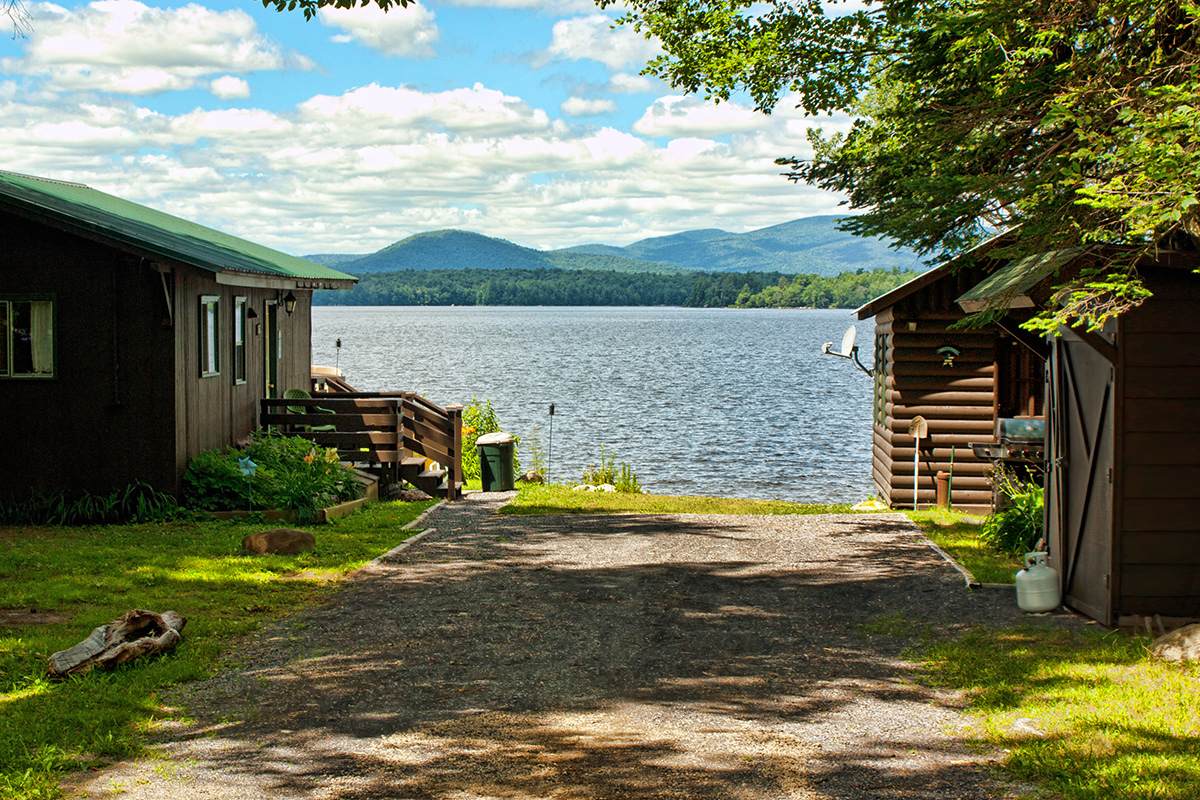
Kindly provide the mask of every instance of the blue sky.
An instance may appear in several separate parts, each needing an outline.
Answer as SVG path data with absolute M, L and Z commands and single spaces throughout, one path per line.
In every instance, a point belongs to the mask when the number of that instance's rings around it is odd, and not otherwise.
M 153 2 L 103 0 L 89 3 L 30 3 L 31 29 L 26 37 L 0 39 L 0 169 L 79 182 L 291 253 L 370 252 L 419 231 L 458 227 L 544 249 L 594 242 L 618 244 L 705 226 L 740 232 L 816 214 L 837 213 L 840 198 L 782 180 L 774 156 L 806 154 L 805 128 L 847 129 L 848 119 L 807 119 L 786 99 L 771 117 L 755 113 L 742 101 L 715 106 L 638 74 L 658 46 L 630 30 L 610 28 L 614 11 L 601 12 L 587 0 L 433 0 L 384 14 L 373 8 L 322 12 L 312 22 L 247 1 Z

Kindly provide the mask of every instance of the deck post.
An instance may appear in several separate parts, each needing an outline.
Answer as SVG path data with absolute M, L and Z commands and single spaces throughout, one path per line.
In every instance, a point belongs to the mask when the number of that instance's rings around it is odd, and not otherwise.
M 449 420 L 453 442 L 452 463 L 448 465 L 447 488 L 446 500 L 452 502 L 458 498 L 458 484 L 462 479 L 462 420 L 463 404 L 452 404 L 445 407 Z

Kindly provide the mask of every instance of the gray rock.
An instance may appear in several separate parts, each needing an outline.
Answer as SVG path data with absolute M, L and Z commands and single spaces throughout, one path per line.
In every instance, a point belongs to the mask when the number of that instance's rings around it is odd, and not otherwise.
M 1191 623 L 1164 635 L 1155 640 L 1151 647 L 1151 652 L 1153 656 L 1162 660 L 1180 663 L 1200 661 L 1200 623 Z
M 315 548 L 315 536 L 311 532 L 302 530 L 280 528 L 256 533 L 243 538 L 242 547 L 247 553 L 254 555 L 270 554 L 287 555 L 293 555 L 305 552 L 312 552 Z

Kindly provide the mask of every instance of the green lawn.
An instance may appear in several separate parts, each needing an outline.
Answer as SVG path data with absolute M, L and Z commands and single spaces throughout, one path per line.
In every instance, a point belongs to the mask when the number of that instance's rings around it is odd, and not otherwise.
M 781 501 L 737 499 L 691 496 L 672 496 L 630 493 L 576 492 L 567 487 L 553 484 L 546 485 L 518 483 L 518 497 L 501 509 L 500 514 L 533 515 L 576 513 L 685 513 L 708 514 L 761 514 L 768 515 L 842 513 L 850 511 L 850 505 L 830 505 L 800 504 Z
M 924 530 L 926 535 L 982 583 L 1012 584 L 1017 571 L 1023 568 L 1023 557 L 999 553 L 979 537 L 980 525 L 970 517 L 953 511 L 934 509 L 905 513 Z
M 165 686 L 211 676 L 229 645 L 266 622 L 317 602 L 336 588 L 344 575 L 414 534 L 400 528 L 432 503 L 379 503 L 329 525 L 311 527 L 317 538 L 317 552 L 296 557 L 241 555 L 240 542 L 247 534 L 275 525 L 241 522 L 185 522 L 76 528 L 0 528 L 0 608 L 47 611 L 67 616 L 68 622 L 0 628 L 0 797 L 22 800 L 56 797 L 60 771 L 137 753 L 146 726 L 167 713 L 156 696 Z M 179 612 L 187 618 L 183 641 L 171 654 L 111 671 L 54 681 L 46 679 L 46 657 L 81 641 L 97 626 L 109 622 L 132 608 Z
M 924 662 L 926 681 L 966 691 L 971 700 L 970 710 L 980 720 L 979 743 L 1009 750 L 1004 769 L 1015 778 L 1032 780 L 1068 800 L 1193 800 L 1200 795 L 1200 665 L 1181 666 L 1154 661 L 1147 652 L 1148 638 L 1119 633 L 1076 634 L 1051 630 L 1012 630 L 974 633 L 962 639 L 938 643 L 916 658 Z

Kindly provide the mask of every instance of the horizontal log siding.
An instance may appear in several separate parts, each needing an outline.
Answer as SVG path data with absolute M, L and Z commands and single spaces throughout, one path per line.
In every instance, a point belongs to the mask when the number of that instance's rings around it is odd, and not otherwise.
M 878 491 L 889 505 L 900 507 L 913 505 L 914 438 L 908 435 L 911 420 L 918 414 L 927 420 L 930 437 L 921 440 L 916 497 L 919 506 L 929 506 L 936 502 L 936 473 L 951 471 L 951 453 L 954 459 L 951 503 L 957 508 L 978 512 L 991 509 L 991 488 L 986 476 L 992 465 L 975 457 L 969 443 L 993 441 L 995 418 L 995 357 L 996 335 L 994 329 L 951 331 L 949 326 L 964 316 L 953 301 L 983 277 L 977 269 L 946 276 L 876 315 L 876 335 L 892 335 L 886 355 L 884 420 L 874 425 L 872 472 Z M 950 344 L 962 351 L 947 367 L 936 349 Z M 909 330 L 909 322 L 916 322 L 915 330 Z
M 1155 297 L 1122 317 L 1119 345 L 1119 429 L 1116 488 L 1119 498 L 1114 547 L 1117 564 L 1119 614 L 1200 615 L 1200 404 L 1200 314 L 1200 279 L 1186 271 L 1154 269 L 1142 272 Z

